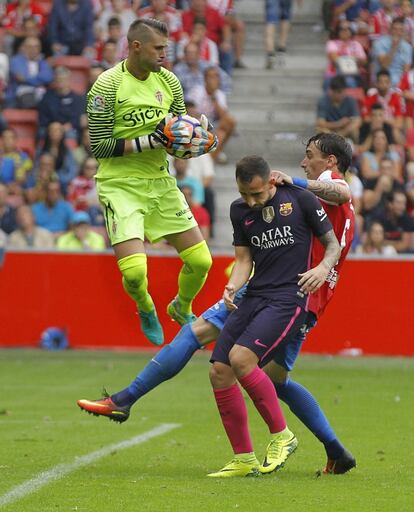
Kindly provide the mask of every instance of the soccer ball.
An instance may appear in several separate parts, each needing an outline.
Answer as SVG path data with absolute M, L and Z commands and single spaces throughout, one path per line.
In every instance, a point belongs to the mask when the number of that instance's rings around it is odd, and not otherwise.
M 196 128 L 201 126 L 199 121 L 195 118 L 188 115 L 180 115 L 172 118 L 164 127 L 164 133 L 168 138 L 170 142 L 166 149 L 167 153 L 178 159 L 187 159 L 192 157 L 191 148 L 191 142 L 185 144 L 184 149 L 176 149 L 172 147 L 177 137 L 174 133 L 180 132 L 181 136 L 187 138 L 191 141 L 192 138 L 196 136 Z

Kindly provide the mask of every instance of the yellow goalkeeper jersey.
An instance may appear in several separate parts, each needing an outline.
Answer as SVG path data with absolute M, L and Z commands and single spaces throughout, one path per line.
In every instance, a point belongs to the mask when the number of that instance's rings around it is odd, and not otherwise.
M 168 172 L 168 166 L 165 149 L 157 149 L 123 155 L 125 140 L 129 140 L 152 133 L 157 125 L 170 111 L 176 116 L 186 112 L 181 84 L 176 76 L 165 68 L 156 73 L 151 72 L 146 80 L 139 80 L 129 72 L 124 60 L 98 77 L 88 94 L 87 111 L 92 151 L 99 162 L 97 178 L 135 177 L 156 178 L 165 176 Z

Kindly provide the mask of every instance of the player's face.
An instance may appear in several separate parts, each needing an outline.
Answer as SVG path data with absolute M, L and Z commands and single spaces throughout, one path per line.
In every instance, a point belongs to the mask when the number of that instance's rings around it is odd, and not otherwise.
M 239 192 L 242 198 L 249 207 L 253 209 L 262 209 L 268 201 L 274 196 L 276 189 L 274 179 L 264 180 L 259 176 L 255 176 L 250 183 L 245 183 L 238 180 L 237 181 Z
M 154 31 L 151 35 L 148 41 L 142 42 L 134 41 L 132 44 L 135 50 L 135 54 L 137 58 L 136 62 L 139 67 L 140 71 L 147 72 L 158 72 L 164 63 L 166 56 L 166 52 L 168 44 L 168 38 Z
M 308 179 L 316 180 L 320 175 L 324 171 L 332 168 L 336 164 L 334 155 L 326 155 L 320 151 L 320 149 L 316 146 L 315 142 L 311 142 L 306 149 L 306 157 L 302 160 L 301 165 Z

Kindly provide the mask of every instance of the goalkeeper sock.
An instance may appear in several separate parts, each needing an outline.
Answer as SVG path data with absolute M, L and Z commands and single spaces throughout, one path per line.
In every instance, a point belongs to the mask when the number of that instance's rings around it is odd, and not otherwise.
M 152 299 L 147 290 L 148 283 L 147 274 L 147 256 L 143 253 L 136 253 L 118 260 L 118 266 L 123 276 L 123 285 L 125 290 L 128 294 L 136 303 L 138 308 L 142 311 L 148 313 L 154 309 L 154 304 Z
M 286 383 L 275 385 L 277 393 L 279 399 L 286 403 L 290 409 L 313 434 L 324 444 L 327 455 L 331 459 L 336 459 L 342 455 L 344 448 L 341 443 L 337 440 L 336 435 L 318 403 L 311 393 L 300 384 L 289 379 Z
M 210 268 L 212 264 L 212 258 L 206 242 L 202 241 L 180 252 L 179 255 L 184 264 L 180 272 L 178 280 L 179 289 L 178 290 L 178 298 L 181 307 L 181 311 L 185 314 L 191 314 L 191 305 L 194 298 L 201 289 L 205 282 Z
M 111 396 L 114 403 L 119 406 L 131 406 L 140 398 L 163 382 L 173 377 L 183 369 L 196 351 L 201 347 L 189 323 L 181 329 L 172 342 L 161 349 L 155 356 L 137 376 L 133 382 L 125 389 Z

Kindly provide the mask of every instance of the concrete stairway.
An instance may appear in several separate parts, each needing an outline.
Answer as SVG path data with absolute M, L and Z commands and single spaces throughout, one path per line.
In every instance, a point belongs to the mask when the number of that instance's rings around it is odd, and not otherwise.
M 263 41 L 264 25 L 264 0 L 236 0 L 236 9 L 247 25 L 247 31 L 245 53 L 243 60 L 248 68 L 244 70 L 235 70 L 233 77 L 233 91 L 229 98 L 229 107 L 238 122 L 237 136 L 233 137 L 224 150 L 229 158 L 229 164 L 216 166 L 215 184 L 217 207 L 217 216 L 214 237 L 210 244 L 213 251 L 222 253 L 231 251 L 232 231 L 229 219 L 229 204 L 238 196 L 234 178 L 234 164 L 243 156 L 249 154 L 258 154 L 267 159 L 273 168 L 283 169 L 293 175 L 301 175 L 299 163 L 303 157 L 304 143 L 314 130 L 316 102 L 321 93 L 322 77 L 326 62 L 324 52 L 325 39 L 321 27 L 319 0 L 304 0 L 301 9 L 296 8 L 288 43 L 288 51 L 285 57 L 279 58 L 274 70 L 265 70 L 265 54 Z

